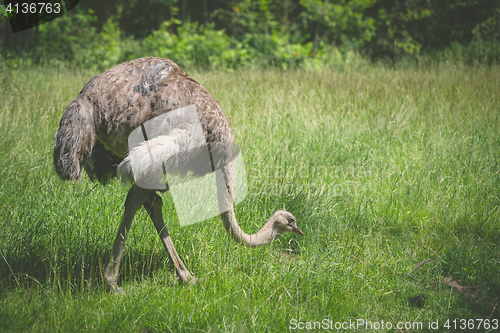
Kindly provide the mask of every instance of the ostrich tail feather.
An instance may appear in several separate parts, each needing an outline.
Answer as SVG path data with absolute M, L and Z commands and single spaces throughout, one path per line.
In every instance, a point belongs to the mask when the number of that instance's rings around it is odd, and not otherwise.
M 92 106 L 78 98 L 67 107 L 62 117 L 59 128 L 56 134 L 54 142 L 54 153 L 53 158 L 56 171 L 60 178 L 64 180 L 77 180 L 81 179 L 82 173 L 82 166 L 91 154 L 96 138 L 92 118 L 91 120 L 92 110 Z

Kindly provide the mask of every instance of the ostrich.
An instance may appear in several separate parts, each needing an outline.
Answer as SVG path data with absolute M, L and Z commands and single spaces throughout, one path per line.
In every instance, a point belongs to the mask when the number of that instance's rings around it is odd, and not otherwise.
M 168 59 L 147 57 L 123 63 L 91 79 L 66 109 L 62 117 L 54 142 L 54 164 L 57 173 L 62 180 L 80 180 L 82 176 L 82 166 L 92 181 L 98 181 L 104 185 L 111 178 L 117 175 L 117 164 L 121 178 L 130 178 L 127 153 L 128 136 L 136 128 L 152 118 L 178 108 L 194 104 L 207 143 L 233 143 L 232 131 L 226 118 L 216 99 L 201 85 L 189 76 L 175 63 Z M 104 275 L 109 291 L 121 292 L 117 284 L 117 277 L 127 235 L 136 212 L 142 207 L 146 209 L 168 254 L 171 263 L 175 269 L 179 282 L 196 282 L 196 278 L 191 275 L 175 249 L 162 217 L 162 200 L 155 190 L 142 188 L 134 183 L 127 194 L 124 212 Z M 225 229 L 235 241 L 248 247 L 256 247 L 270 243 L 284 232 L 290 232 L 303 235 L 302 231 L 297 227 L 295 217 L 289 212 L 282 210 L 275 212 L 257 234 L 247 235 L 239 226 L 235 217 L 233 202 L 234 167 L 229 163 L 221 168 L 227 195 L 223 198 L 230 209 L 220 214 Z M 218 184 L 218 193 L 222 190 Z

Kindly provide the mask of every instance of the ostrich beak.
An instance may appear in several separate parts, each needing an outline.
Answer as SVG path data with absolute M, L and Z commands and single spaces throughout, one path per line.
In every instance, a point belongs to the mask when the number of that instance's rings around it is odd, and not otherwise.
M 291 232 L 296 233 L 300 235 L 304 235 L 304 233 L 294 224 L 292 224 L 293 231 Z

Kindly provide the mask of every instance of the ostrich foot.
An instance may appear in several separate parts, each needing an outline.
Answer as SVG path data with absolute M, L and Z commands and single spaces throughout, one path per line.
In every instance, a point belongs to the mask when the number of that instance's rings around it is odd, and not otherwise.
M 189 271 L 185 270 L 185 271 L 180 270 L 176 270 L 177 279 L 179 283 L 184 284 L 193 284 L 197 283 L 198 279 L 191 275 Z
M 117 279 L 109 276 L 105 276 L 105 279 L 107 287 L 108 292 L 112 293 L 113 294 L 123 294 L 123 290 L 117 286 Z
M 124 293 L 122 289 L 116 284 L 107 284 L 108 288 L 107 288 L 109 293 L 120 295 Z

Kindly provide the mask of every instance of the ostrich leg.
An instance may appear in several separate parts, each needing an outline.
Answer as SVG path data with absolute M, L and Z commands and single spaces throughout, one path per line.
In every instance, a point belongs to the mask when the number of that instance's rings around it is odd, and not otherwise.
M 135 185 L 129 190 L 125 204 L 125 211 L 113 245 L 111 256 L 105 272 L 105 278 L 109 290 L 115 292 L 121 292 L 121 289 L 117 285 L 117 278 L 125 244 L 126 239 L 133 219 L 136 213 L 144 203 L 148 191 L 141 188 Z
M 144 205 L 153 222 L 153 223 L 168 254 L 170 261 L 175 268 L 179 282 L 189 282 L 193 283 L 197 280 L 190 273 L 184 264 L 176 251 L 167 229 L 164 223 L 162 215 L 162 199 L 156 192 L 151 190 L 148 194 L 146 199 Z

